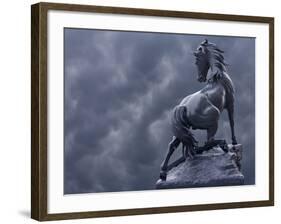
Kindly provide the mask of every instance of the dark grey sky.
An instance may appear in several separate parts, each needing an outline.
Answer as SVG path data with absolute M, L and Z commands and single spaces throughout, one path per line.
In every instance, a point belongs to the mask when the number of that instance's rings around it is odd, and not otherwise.
M 182 98 L 202 88 L 204 84 L 197 82 L 197 73 L 192 52 L 205 38 L 217 44 L 225 53 L 225 58 L 229 65 L 227 69 L 236 87 L 236 99 L 235 110 L 236 134 L 238 142 L 243 144 L 244 150 L 242 168 L 246 184 L 254 184 L 255 180 L 255 52 L 255 40 L 251 38 L 228 37 L 130 32 L 72 29 L 67 28 L 64 33 L 65 37 L 65 123 L 64 190 L 66 194 L 79 193 L 121 191 L 154 189 L 159 175 L 159 168 L 166 152 L 168 143 L 172 136 L 169 117 L 171 109 L 178 104 Z M 225 139 L 231 143 L 228 119 L 225 111 L 221 117 L 218 131 L 216 137 Z M 206 131 L 196 131 L 195 133 L 202 145 L 206 138 Z

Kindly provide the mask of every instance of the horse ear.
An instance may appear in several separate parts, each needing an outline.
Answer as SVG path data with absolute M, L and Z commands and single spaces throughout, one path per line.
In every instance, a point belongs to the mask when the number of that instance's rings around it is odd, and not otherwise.
M 207 46 L 209 43 L 207 39 L 206 39 L 200 44 L 203 46 Z
M 207 45 L 208 44 L 208 40 L 206 38 L 202 43 L 202 45 Z

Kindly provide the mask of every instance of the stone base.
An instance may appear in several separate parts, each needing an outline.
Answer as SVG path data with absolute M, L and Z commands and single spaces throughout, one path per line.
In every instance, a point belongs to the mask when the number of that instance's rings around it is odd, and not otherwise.
M 170 170 L 167 174 L 167 178 L 166 181 L 159 179 L 156 184 L 157 189 L 183 188 L 204 187 L 219 186 L 242 185 L 244 184 L 244 177 L 240 171 L 240 161 L 242 157 L 242 145 L 235 145 L 235 147 L 229 144 L 229 152 L 227 153 L 223 152 L 223 150 L 219 148 L 214 148 L 202 154 L 197 155 L 192 159 L 188 159 L 184 162 Z

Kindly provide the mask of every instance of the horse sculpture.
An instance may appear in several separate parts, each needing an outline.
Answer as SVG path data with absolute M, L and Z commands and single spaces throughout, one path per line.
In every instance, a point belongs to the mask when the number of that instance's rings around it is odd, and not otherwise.
M 193 54 L 194 54 L 198 71 L 198 82 L 207 82 L 207 85 L 199 91 L 185 97 L 173 110 L 171 119 L 172 123 L 173 138 L 169 145 L 167 154 L 161 166 L 160 177 L 162 180 L 166 180 L 167 173 L 170 169 L 189 158 L 193 158 L 194 155 L 210 149 L 215 146 L 220 146 L 225 152 L 229 151 L 225 140 L 218 140 L 214 139 L 218 126 L 218 122 L 220 115 L 225 108 L 228 113 L 232 138 L 232 144 L 236 145 L 237 143 L 234 130 L 234 86 L 232 81 L 226 71 L 226 64 L 223 55 L 223 51 L 219 49 L 216 45 L 205 40 L 199 46 Z M 196 129 L 207 130 L 207 141 L 204 146 L 199 147 L 197 141 L 191 132 L 191 129 Z M 180 143 L 182 144 L 183 156 L 169 166 L 168 163 L 171 156 Z

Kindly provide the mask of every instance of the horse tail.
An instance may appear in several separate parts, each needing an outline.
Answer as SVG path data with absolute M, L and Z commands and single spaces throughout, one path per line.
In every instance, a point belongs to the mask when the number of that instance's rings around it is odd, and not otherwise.
M 190 124 L 187 117 L 187 111 L 185 106 L 183 106 L 179 105 L 174 108 L 171 121 L 172 121 L 172 129 L 174 136 L 178 138 L 184 145 L 194 146 L 198 143 L 197 142 L 190 130 L 191 125 Z

